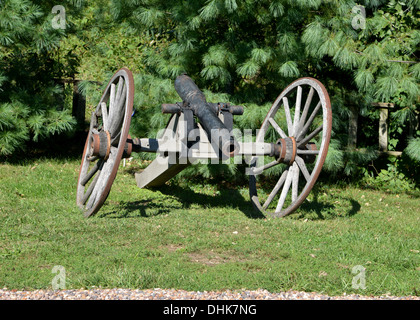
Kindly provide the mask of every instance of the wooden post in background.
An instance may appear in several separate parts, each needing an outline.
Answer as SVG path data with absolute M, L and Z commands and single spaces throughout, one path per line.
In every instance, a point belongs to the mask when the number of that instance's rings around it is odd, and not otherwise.
M 372 103 L 372 105 L 379 108 L 380 109 L 379 128 L 379 151 L 383 152 L 387 152 L 388 150 L 388 127 L 389 109 L 394 107 L 394 104 L 390 103 L 387 103 L 380 102 L 376 103 Z

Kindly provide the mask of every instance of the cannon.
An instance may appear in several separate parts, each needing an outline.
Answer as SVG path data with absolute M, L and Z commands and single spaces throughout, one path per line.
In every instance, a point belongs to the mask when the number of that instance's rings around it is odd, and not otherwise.
M 147 152 L 156 153 L 156 157 L 142 172 L 134 174 L 138 188 L 149 188 L 158 187 L 192 164 L 206 159 L 212 163 L 218 163 L 240 157 L 247 159 L 248 167 L 250 200 L 254 208 L 266 215 L 281 217 L 292 213 L 304 202 L 318 178 L 327 155 L 331 135 L 332 119 L 331 103 L 326 89 L 318 80 L 308 77 L 298 79 L 285 88 L 273 103 L 256 135 L 234 135 L 233 116 L 244 114 L 244 107 L 220 102 L 207 102 L 204 94 L 186 73 L 177 77 L 174 84 L 176 90 L 183 102 L 162 105 L 162 112 L 170 115 L 167 125 L 156 138 L 133 138 L 128 134 L 133 111 L 134 89 L 134 80 L 131 71 L 124 67 L 116 72 L 110 80 L 97 106 L 91 115 L 89 130 L 82 156 L 77 185 L 77 204 L 87 217 L 94 215 L 101 208 L 108 196 L 117 173 L 121 159 L 130 157 L 133 152 Z

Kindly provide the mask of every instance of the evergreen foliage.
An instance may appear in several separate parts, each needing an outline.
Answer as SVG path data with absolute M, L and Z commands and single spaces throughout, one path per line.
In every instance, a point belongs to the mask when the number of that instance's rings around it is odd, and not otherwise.
M 173 79 L 182 72 L 186 72 L 199 82 L 198 86 L 207 88 L 213 91 L 226 92 L 249 103 L 263 103 L 272 99 L 293 79 L 300 74 L 299 66 L 305 58 L 302 43 L 296 38 L 296 34 L 301 27 L 307 14 L 319 5 L 320 1 L 230 1 L 220 0 L 204 1 L 191 2 L 141 1 L 141 5 L 135 1 L 123 1 L 124 10 L 115 10 L 115 15 L 122 21 L 129 22 L 135 30 L 148 33 L 152 40 L 160 41 L 164 40 L 164 44 L 158 47 L 150 47 L 143 50 L 147 57 L 148 71 L 165 78 Z
M 60 43 L 65 35 L 64 29 L 53 27 L 52 22 L 55 16 L 52 12 L 52 8 L 56 5 L 56 1 L 2 0 L 0 4 L 0 155 L 11 155 L 17 150 L 25 148 L 26 142 L 30 140 L 37 141 L 55 134 L 71 130 L 75 122 L 68 110 L 64 107 L 63 96 L 63 88 L 54 80 L 70 77 L 76 72 L 77 61 L 71 52 L 60 53 Z M 74 8 L 73 12 L 77 15 L 77 8 L 81 5 L 80 1 L 67 1 L 63 4 L 69 9 Z M 71 20 L 67 20 L 66 31 L 70 33 L 74 29 Z
M 419 102 L 420 91 L 419 82 L 420 2 L 416 0 L 365 0 L 359 3 L 351 0 L 208 0 L 186 1 L 142 0 L 69 0 L 61 2 L 69 13 L 66 30 L 51 28 L 53 1 L 21 0 L 1 0 L 0 8 L 0 154 L 11 154 L 29 140 L 37 140 L 70 129 L 75 122 L 60 100 L 62 89 L 53 82 L 53 78 L 74 77 L 77 71 L 80 78 L 107 82 L 111 74 L 125 65 L 136 73 L 135 114 L 132 121 L 132 136 L 152 136 L 166 125 L 169 116 L 160 114 L 160 103 L 172 103 L 179 99 L 173 87 L 173 79 L 186 71 L 204 91 L 211 102 L 223 101 L 245 106 L 245 115 L 235 117 L 235 127 L 258 130 L 271 104 L 284 88 L 298 77 L 310 76 L 319 79 L 326 86 L 331 98 L 333 111 L 333 135 L 324 169 L 334 175 L 357 176 L 376 158 L 379 111 L 372 106 L 372 102 L 389 102 L 395 105 L 390 118 L 390 150 L 398 150 L 415 160 L 420 159 Z M 349 145 L 349 120 L 351 115 L 360 117 L 357 150 Z M 89 107 L 93 108 L 102 90 L 88 81 L 81 85 L 88 98 Z M 211 166 L 199 166 L 200 175 L 210 176 Z M 221 166 L 222 173 L 236 175 L 234 167 Z
M 319 79 L 326 85 L 331 97 L 334 115 L 333 136 L 325 167 L 328 171 L 352 176 L 358 173 L 360 168 L 376 158 L 378 111 L 372 107 L 371 102 L 392 102 L 396 107 L 392 114 L 390 150 L 403 150 L 407 144 L 407 132 L 418 122 L 419 72 L 418 54 L 419 34 L 419 1 L 363 1 L 363 11 L 359 4 L 353 1 L 294 1 L 288 0 L 262 1 L 248 0 L 244 1 L 204 0 L 191 2 L 154 0 L 150 1 L 123 1 L 124 10 L 116 11 L 114 16 L 121 21 L 128 22 L 132 28 L 148 35 L 159 46 L 149 46 L 142 51 L 146 57 L 146 71 L 158 77 L 173 79 L 182 72 L 186 72 L 195 79 L 199 86 L 218 92 L 228 93 L 232 101 L 246 106 L 244 118 L 253 119 L 254 128 L 258 128 L 265 116 L 260 106 L 271 101 L 292 81 L 298 77 L 311 76 Z M 350 107 L 354 108 L 361 119 L 366 119 L 367 128 L 362 128 L 358 143 L 359 150 L 348 149 L 348 131 Z M 241 128 L 245 122 L 236 117 L 236 125 Z M 414 132 L 414 137 L 419 136 L 420 132 Z
M 357 106 L 359 115 L 377 119 L 377 114 L 371 106 L 371 102 L 383 102 L 394 103 L 395 107 L 391 115 L 392 119 L 390 131 L 394 139 L 399 141 L 399 144 L 390 145 L 391 150 L 403 150 L 407 144 L 407 135 L 409 127 L 413 128 L 418 121 L 420 88 L 418 71 L 419 66 L 420 18 L 418 1 L 367 1 L 363 3 L 365 7 L 364 28 L 357 29 L 356 13 L 360 15 L 360 11 L 354 9 L 356 4 L 348 1 L 325 3 L 324 8 L 334 8 L 334 16 L 326 14 L 321 15 L 308 25 L 304 31 L 303 38 L 308 55 L 326 62 L 332 62 L 335 67 L 347 72 L 347 77 L 352 80 L 346 90 L 348 98 L 354 91 L 357 95 Z M 348 23 L 352 18 L 352 13 L 355 25 Z
M 417 139 L 412 139 L 410 140 L 406 149 L 407 154 L 413 159 L 419 161 L 420 163 L 420 138 L 415 138 Z

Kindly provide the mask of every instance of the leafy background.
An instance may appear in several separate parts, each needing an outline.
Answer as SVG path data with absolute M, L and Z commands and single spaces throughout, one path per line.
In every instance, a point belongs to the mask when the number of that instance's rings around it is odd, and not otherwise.
M 166 122 L 168 117 L 160 114 L 160 104 L 179 101 L 172 82 L 181 72 L 187 72 L 205 92 L 208 101 L 224 101 L 245 106 L 245 114 L 234 119 L 236 128 L 259 128 L 272 102 L 287 85 L 298 77 L 309 76 L 317 78 L 326 86 L 331 98 L 334 116 L 332 140 L 324 171 L 324 179 L 341 180 L 397 192 L 418 188 L 420 173 L 419 82 L 420 0 L 393 1 L 293 0 L 260 1 L 250 0 L 203 0 L 193 1 L 132 0 L 112 1 L 67 0 L 60 3 L 66 10 L 66 29 L 54 29 L 52 25 L 54 1 L 20 0 L 1 0 L 0 5 L 0 156 L 5 159 L 19 157 L 63 137 L 70 139 L 80 130 L 71 114 L 71 86 L 61 84 L 59 79 L 82 79 L 81 89 L 87 100 L 87 113 L 94 107 L 101 92 L 101 86 L 95 82 L 106 82 L 117 69 L 126 66 L 136 75 L 135 110 L 131 130 L 133 136 L 152 137 Z M 390 114 L 390 151 L 404 151 L 399 158 L 382 156 L 377 151 L 379 113 L 371 102 L 389 102 L 395 105 Z M 241 179 L 239 170 L 233 166 L 197 166 L 183 173 L 184 178 L 197 176 Z M 349 119 L 352 114 L 358 116 L 357 146 L 349 143 Z M 361 22 L 357 5 L 365 9 L 364 28 L 359 28 Z

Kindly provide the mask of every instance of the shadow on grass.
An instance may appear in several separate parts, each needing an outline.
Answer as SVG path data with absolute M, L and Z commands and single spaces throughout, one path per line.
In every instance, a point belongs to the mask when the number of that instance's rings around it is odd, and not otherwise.
M 361 207 L 360 203 L 355 200 L 351 198 L 345 197 L 334 197 L 328 200 L 320 200 L 319 197 L 320 192 L 316 189 L 313 189 L 312 192 L 313 196 L 313 200 L 309 201 L 305 201 L 299 208 L 297 212 L 296 217 L 300 219 L 305 218 L 312 220 L 323 220 L 354 216 L 356 214 L 360 211 Z
M 228 189 L 220 189 L 216 195 L 209 195 L 196 192 L 187 187 L 175 186 L 168 186 L 166 185 L 158 189 L 163 195 L 173 197 L 177 203 L 172 203 L 166 199 L 161 203 L 156 202 L 156 199 L 150 200 L 144 200 L 123 202 L 118 205 L 118 209 L 102 214 L 101 217 L 106 217 L 111 215 L 115 218 L 149 217 L 164 214 L 169 214 L 172 210 L 188 209 L 196 205 L 207 207 L 213 207 L 240 210 L 246 216 L 251 219 L 265 219 L 264 215 L 254 209 L 250 201 L 246 201 L 238 190 Z
M 127 218 L 132 218 L 141 217 L 146 218 L 155 216 L 163 214 L 168 214 L 175 209 L 179 209 L 179 207 L 170 205 L 164 205 L 153 202 L 149 200 L 138 200 L 140 201 L 121 202 L 118 206 L 118 210 L 113 210 L 106 212 L 100 213 L 99 217 L 103 218 L 107 217 L 116 219 Z
M 172 211 L 182 209 L 189 209 L 195 206 L 215 208 L 238 209 L 247 217 L 251 219 L 265 219 L 266 216 L 255 210 L 251 202 L 245 199 L 238 190 L 232 189 L 221 189 L 214 195 L 210 195 L 197 192 L 188 187 L 180 186 L 170 186 L 166 185 L 159 188 L 159 192 L 166 196 L 160 203 L 158 198 L 147 200 L 143 200 L 122 202 L 118 204 L 118 209 L 102 213 L 100 217 L 117 218 L 150 217 L 163 214 L 170 214 Z M 312 191 L 313 196 L 311 201 L 305 201 L 291 217 L 295 219 L 324 220 L 355 216 L 360 211 L 361 205 L 356 200 L 347 197 L 333 196 L 327 199 L 322 199 L 318 190 L 315 187 Z
M 179 199 L 179 201 L 183 203 L 183 208 L 189 208 L 193 205 L 203 205 L 211 207 L 230 208 L 237 209 L 243 212 L 248 218 L 255 219 L 264 219 L 265 217 L 263 214 L 255 210 L 251 202 L 245 199 L 237 189 L 220 189 L 218 194 L 214 195 L 208 195 L 196 192 L 188 188 L 168 186 L 160 189 L 163 194 L 174 196 Z

